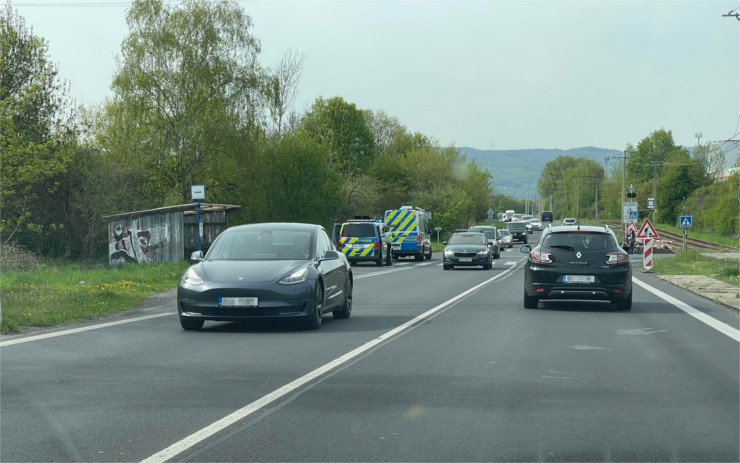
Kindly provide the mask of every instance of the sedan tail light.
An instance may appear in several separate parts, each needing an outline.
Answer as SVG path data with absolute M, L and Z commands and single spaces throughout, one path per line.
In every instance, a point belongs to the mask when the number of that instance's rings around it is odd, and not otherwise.
M 625 263 L 629 260 L 628 254 L 621 252 L 614 252 L 610 253 L 607 253 L 608 260 L 606 262 L 607 265 L 615 265 Z
M 530 253 L 530 259 L 534 262 L 542 264 L 548 264 L 553 262 L 552 257 L 552 253 L 538 250 L 532 250 Z

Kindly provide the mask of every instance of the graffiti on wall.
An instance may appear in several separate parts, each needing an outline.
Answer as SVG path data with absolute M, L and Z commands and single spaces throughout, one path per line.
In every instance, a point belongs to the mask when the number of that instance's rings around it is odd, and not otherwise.
M 112 222 L 109 227 L 111 231 L 111 237 L 109 243 L 109 260 L 111 264 L 126 263 L 152 263 L 158 261 L 158 251 L 166 246 L 169 236 L 169 224 L 159 224 L 140 226 L 138 216 L 126 221 Z

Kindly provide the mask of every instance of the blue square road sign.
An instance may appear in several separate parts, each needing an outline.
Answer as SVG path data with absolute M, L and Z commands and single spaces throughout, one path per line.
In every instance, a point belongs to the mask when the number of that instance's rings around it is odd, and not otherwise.
M 680 216 L 679 221 L 679 227 L 683 229 L 692 228 L 692 216 Z

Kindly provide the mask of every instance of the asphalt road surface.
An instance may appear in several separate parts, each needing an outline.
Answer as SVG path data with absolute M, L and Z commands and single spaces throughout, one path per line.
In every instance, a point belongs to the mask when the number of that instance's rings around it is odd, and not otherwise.
M 739 461 L 740 356 L 737 314 L 635 270 L 633 311 L 623 313 L 607 303 L 556 302 L 528 311 L 522 305 L 524 258 L 515 244 L 488 272 L 478 268 L 443 271 L 439 253 L 430 261 L 397 260 L 393 266 L 355 265 L 354 311 L 350 320 L 335 320 L 328 315 L 317 332 L 282 323 L 207 323 L 200 333 L 180 329 L 172 296 L 152 308 L 80 327 L 0 339 L 0 461 L 531 461 Z

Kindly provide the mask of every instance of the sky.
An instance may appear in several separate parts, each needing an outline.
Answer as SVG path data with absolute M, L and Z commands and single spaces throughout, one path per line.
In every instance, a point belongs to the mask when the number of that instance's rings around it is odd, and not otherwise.
M 306 56 L 295 109 L 306 112 L 317 98 L 339 96 L 363 109 L 380 110 L 396 118 L 410 130 L 434 137 L 440 144 L 489 150 L 544 148 L 567 149 L 588 146 L 621 150 L 662 128 L 672 132 L 676 145 L 694 146 L 701 131 L 701 143 L 740 137 L 740 20 L 722 15 L 740 8 L 740 1 L 621 0 L 483 1 L 320 1 L 242 0 L 236 2 L 253 18 L 253 35 L 261 41 L 260 65 L 274 68 L 289 49 Z M 128 33 L 125 16 L 129 0 L 11 0 L 11 4 L 38 36 L 47 39 L 50 57 L 70 86 L 70 95 L 83 105 L 96 105 L 113 95 L 110 88 L 121 43 Z

